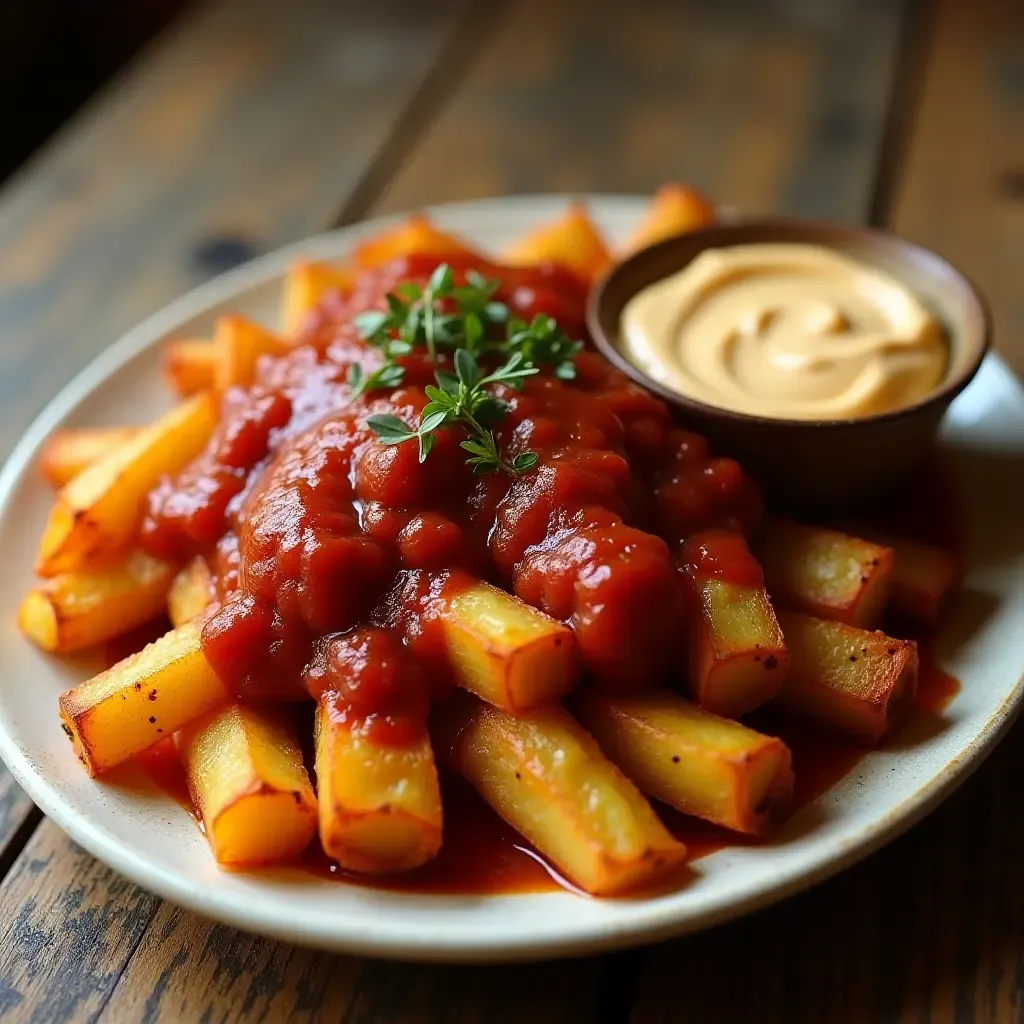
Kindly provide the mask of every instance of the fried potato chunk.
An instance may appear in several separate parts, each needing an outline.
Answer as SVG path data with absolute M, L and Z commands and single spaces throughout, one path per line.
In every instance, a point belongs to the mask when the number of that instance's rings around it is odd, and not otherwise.
M 894 562 L 894 554 L 891 548 L 836 531 L 776 518 L 764 520 L 753 549 L 763 565 L 766 587 L 776 603 L 793 610 L 863 628 L 874 628 L 880 621 L 887 600 Z
M 442 620 L 454 671 L 460 684 L 484 700 L 515 715 L 536 706 L 558 700 L 574 686 L 579 676 L 580 666 L 574 635 L 569 628 L 504 591 L 485 583 L 478 583 L 453 598 L 443 614 Z
M 439 262 L 454 256 L 479 256 L 478 252 L 462 239 L 438 229 L 425 214 L 416 214 L 401 223 L 359 243 L 354 250 L 352 257 L 354 265 L 361 270 L 375 268 L 398 258 L 420 255 L 438 256 Z
M 647 212 L 622 250 L 624 256 L 670 237 L 711 225 L 716 221 L 715 209 L 709 199 L 691 187 L 677 183 L 669 183 L 660 187 L 655 194 Z
M 573 696 L 570 707 L 612 761 L 648 796 L 659 799 L 680 811 L 742 833 L 761 834 L 791 799 L 793 788 L 790 749 L 780 740 L 757 732 L 737 722 L 713 715 L 669 690 L 660 690 L 638 696 L 614 697 L 586 687 Z
M 90 775 L 98 774 L 122 762 L 212 710 L 231 701 L 233 696 L 214 672 L 202 653 L 199 630 L 191 623 L 174 630 L 100 674 L 61 694 L 59 705 L 64 728 Z
M 304 852 L 317 829 L 316 799 L 286 707 L 234 704 L 188 725 L 179 733 L 179 745 L 193 799 L 202 816 L 206 835 L 218 863 L 231 866 L 263 864 L 292 858 Z
M 594 280 L 611 266 L 612 260 L 605 242 L 583 203 L 572 203 L 561 217 L 551 223 L 534 229 L 503 252 L 502 259 L 507 264 L 518 266 L 554 262 L 563 265 L 587 280 Z
M 19 614 L 19 626 L 25 634 L 45 651 L 70 652 L 97 645 L 111 638 L 125 633 L 157 617 L 163 610 L 175 572 L 175 566 L 140 551 L 132 551 L 126 556 L 104 567 L 63 573 L 45 580 L 32 589 L 24 599 Z
M 257 364 L 262 355 L 275 356 L 283 354 L 286 350 L 285 341 L 255 322 L 239 316 L 223 316 L 217 319 L 213 343 L 218 352 L 214 373 L 214 387 L 222 391 L 232 386 L 250 386 L 255 379 Z
M 100 428 L 80 428 L 59 430 L 52 435 L 44 446 L 40 459 L 40 468 L 43 475 L 51 485 L 58 488 L 63 486 L 94 462 L 107 455 L 121 444 L 131 439 L 139 430 L 135 427 L 104 427 Z
M 955 590 L 961 574 L 961 567 L 957 558 L 947 550 L 858 523 L 849 526 L 849 533 L 894 550 L 894 561 L 888 596 L 888 608 L 902 619 L 932 626 L 937 620 L 951 593 Z
M 595 740 L 560 705 L 541 709 L 516 717 L 467 697 L 437 710 L 438 741 L 447 747 L 451 764 L 497 812 L 574 884 L 595 896 L 619 893 L 655 879 L 686 859 L 686 847 L 670 834 L 633 783 L 603 754 Z
M 431 743 L 427 733 L 411 744 L 392 745 L 376 741 L 372 728 L 365 723 L 350 724 L 333 706 L 329 694 L 319 701 L 316 718 L 316 768 L 320 839 L 325 852 L 345 869 L 370 874 L 398 873 L 409 870 L 431 860 L 440 849 L 442 838 L 442 809 L 438 778 Z
M 162 358 L 163 373 L 175 393 L 182 397 L 188 397 L 213 388 L 216 367 L 219 357 L 217 347 L 208 339 L 182 339 L 169 342 L 164 346 Z
M 918 654 L 915 642 L 895 639 L 879 631 L 869 632 L 841 623 L 788 612 L 780 612 L 780 621 L 791 656 L 790 672 L 779 693 L 777 702 L 788 710 L 870 743 L 878 742 L 885 733 L 905 719 L 913 705 L 918 675 Z
M 218 418 L 218 404 L 212 395 L 203 393 L 185 401 L 89 467 L 63 487 L 49 516 L 39 548 L 36 570 L 39 575 L 49 576 L 82 568 L 97 560 L 127 549 L 132 541 L 148 494 L 164 474 L 177 473 L 202 450 L 210 436 Z
M 167 597 L 167 612 L 172 624 L 176 627 L 191 622 L 204 612 L 215 596 L 215 581 L 206 559 L 202 556 L 197 556 L 176 574 L 171 584 Z
M 728 717 L 737 717 L 754 709 L 774 696 L 788 671 L 789 657 L 773 608 L 763 587 L 712 579 L 694 580 L 693 592 L 697 599 L 690 641 L 689 689 L 695 701 L 708 711 Z
M 351 289 L 355 276 L 347 269 L 326 263 L 299 260 L 291 265 L 283 281 L 279 324 L 283 337 L 293 340 L 300 332 L 309 313 L 315 309 L 327 293 L 333 291 L 343 292 Z

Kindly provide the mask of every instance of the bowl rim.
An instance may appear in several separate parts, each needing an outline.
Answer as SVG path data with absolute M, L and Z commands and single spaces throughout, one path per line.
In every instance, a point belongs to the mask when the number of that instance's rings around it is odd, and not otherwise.
M 586 300 L 586 324 L 595 345 L 604 357 L 632 380 L 676 408 L 706 417 L 715 417 L 750 426 L 790 430 L 808 428 L 850 428 L 883 425 L 948 406 L 971 383 L 992 345 L 993 326 L 991 309 L 984 294 L 970 276 L 944 256 L 894 232 L 871 226 L 792 217 L 739 217 L 671 236 L 637 250 L 605 271 L 592 286 Z M 833 419 L 809 419 L 767 416 L 737 411 L 689 397 L 662 384 L 627 359 L 604 329 L 602 310 L 611 282 L 674 250 L 683 239 L 729 236 L 752 229 L 773 232 L 805 232 L 810 236 L 826 233 L 881 243 L 920 258 L 932 276 L 937 267 L 957 281 L 977 315 L 981 335 L 964 339 L 976 351 L 962 369 L 915 403 L 871 415 Z M 659 273 L 640 287 L 646 287 L 667 276 Z M 699 251 L 728 244 L 719 240 L 703 247 Z M 802 240 L 814 245 L 813 236 Z M 899 280 L 899 272 L 887 271 Z M 801 241 L 781 237 L 780 241 Z M 829 249 L 838 247 L 819 242 Z M 675 270 L 688 265 L 684 261 Z

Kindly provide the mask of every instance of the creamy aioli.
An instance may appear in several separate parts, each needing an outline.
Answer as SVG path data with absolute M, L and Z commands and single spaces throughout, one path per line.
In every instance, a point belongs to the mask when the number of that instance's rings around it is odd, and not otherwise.
M 941 382 L 947 362 L 947 339 L 941 325 L 906 287 L 889 275 L 829 249 L 808 244 L 766 243 L 707 249 L 681 271 L 642 290 L 627 303 L 622 316 L 620 350 L 627 359 L 663 385 L 697 401 L 735 411 L 776 418 L 817 419 L 856 418 L 908 406 L 925 397 Z

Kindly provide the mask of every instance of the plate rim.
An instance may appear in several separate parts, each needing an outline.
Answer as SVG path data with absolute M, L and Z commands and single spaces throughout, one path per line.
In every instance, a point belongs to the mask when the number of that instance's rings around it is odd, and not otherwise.
M 972 775 L 1009 729 L 1023 705 L 1024 664 L 1017 680 L 967 745 L 898 804 L 875 818 L 839 852 L 823 850 L 816 854 L 811 868 L 782 874 L 782 881 L 755 882 L 681 917 L 677 907 L 655 907 L 652 921 L 638 915 L 600 924 L 581 934 L 578 925 L 543 936 L 515 934 L 444 938 L 421 929 L 403 938 L 401 920 L 368 932 L 364 926 L 310 929 L 301 919 L 289 922 L 213 885 L 202 884 L 159 864 L 150 864 L 64 798 L 59 789 L 29 762 L 4 722 L 0 722 L 0 755 L 18 784 L 54 823 L 95 857 L 143 888 L 190 910 L 246 931 L 285 941 L 352 954 L 432 962 L 507 962 L 596 953 L 629 945 L 640 945 L 707 928 L 766 907 L 830 878 L 912 827 Z M 0 471 L 0 517 L 1 521 L 43 443 L 78 406 L 136 356 L 157 345 L 181 321 L 230 298 L 240 290 L 257 287 L 277 278 L 294 258 L 353 244 L 358 238 L 402 221 L 409 213 L 395 213 L 314 235 L 271 251 L 195 287 L 141 321 L 95 357 L 42 409 L 21 437 Z M 441 217 L 507 212 L 512 207 L 557 206 L 578 198 L 598 207 L 638 211 L 650 197 L 591 193 L 519 195 L 428 206 L 421 209 Z M 1021 396 L 1019 383 L 999 355 L 988 357 Z M 492 899 L 523 899 L 514 894 Z

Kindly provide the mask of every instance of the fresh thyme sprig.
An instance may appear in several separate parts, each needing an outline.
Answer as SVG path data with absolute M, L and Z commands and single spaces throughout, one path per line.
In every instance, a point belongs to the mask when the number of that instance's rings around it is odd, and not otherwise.
M 555 376 L 562 380 L 573 380 L 577 374 L 573 359 L 583 348 L 583 343 L 569 338 L 553 318 L 539 312 L 527 326 L 525 321 L 513 318 L 508 321 L 506 346 L 510 352 L 519 352 L 526 361 L 534 365 L 545 365 L 553 367 Z
M 359 371 L 347 381 L 358 393 L 399 386 L 404 372 L 394 359 L 408 354 L 416 347 L 426 347 L 431 362 L 437 362 L 438 349 L 480 351 L 485 337 L 509 322 L 509 310 L 503 303 L 491 301 L 501 282 L 472 271 L 467 272 L 467 285 L 457 288 L 450 265 L 442 264 L 436 268 L 424 289 L 413 282 L 404 282 L 386 296 L 388 311 L 369 311 L 355 317 L 354 323 L 363 341 L 382 350 L 386 362 L 375 372 L 366 376 Z
M 384 444 L 397 444 L 412 440 L 418 441 L 420 463 L 427 458 L 436 441 L 436 431 L 446 426 L 462 425 L 470 436 L 459 444 L 470 456 L 466 461 L 478 475 L 499 470 L 514 476 L 532 469 L 539 460 L 535 452 L 522 452 L 510 461 L 501 454 L 491 428 L 507 413 L 507 403 L 485 391 L 488 385 L 501 383 L 519 389 L 526 377 L 540 372 L 536 366 L 526 365 L 521 353 L 513 353 L 505 364 L 487 375 L 482 375 L 475 355 L 467 349 L 457 349 L 454 357 L 455 375 L 439 370 L 435 374 L 437 385 L 424 388 L 430 401 L 422 411 L 418 425 L 414 429 L 394 415 L 377 415 L 368 418 L 367 423 Z
M 383 389 L 390 389 L 400 386 L 404 377 L 404 368 L 397 363 L 389 361 L 367 375 L 359 364 L 353 363 L 348 367 L 346 379 L 352 390 L 352 399 L 365 392 Z
M 460 422 L 471 435 L 461 446 L 472 456 L 467 461 L 479 474 L 499 470 L 515 474 L 535 467 L 538 456 L 525 451 L 510 462 L 502 457 L 490 427 L 505 414 L 508 405 L 483 390 L 488 384 L 503 383 L 520 388 L 525 377 L 539 372 L 539 366 L 550 366 L 558 379 L 569 380 L 575 378 L 574 358 L 583 344 L 568 337 L 553 318 L 538 313 L 529 324 L 512 316 L 507 305 L 494 299 L 501 282 L 469 270 L 464 286 L 456 286 L 450 265 L 440 264 L 424 287 L 405 281 L 386 297 L 388 310 L 362 313 L 354 321 L 362 339 L 383 352 L 384 363 L 368 375 L 355 363 L 349 369 L 347 379 L 354 395 L 401 386 L 405 370 L 395 359 L 425 347 L 431 362 L 437 364 L 439 351 L 452 351 L 456 373 L 436 372 L 439 387 L 426 387 L 429 402 L 415 430 L 394 416 L 372 416 L 367 422 L 387 445 L 417 439 L 422 463 L 433 446 L 436 429 Z M 485 355 L 505 360 L 502 367 L 482 377 L 477 358 Z

